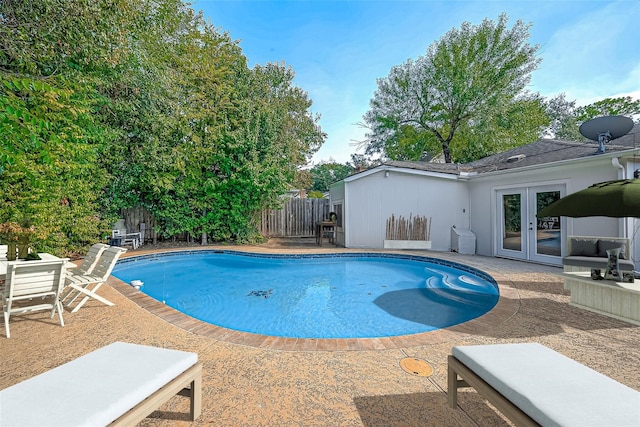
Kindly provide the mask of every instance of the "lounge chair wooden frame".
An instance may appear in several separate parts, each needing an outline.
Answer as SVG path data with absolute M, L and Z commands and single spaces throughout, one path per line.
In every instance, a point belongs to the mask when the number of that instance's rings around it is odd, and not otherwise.
M 639 410 L 640 392 L 539 343 L 530 342 L 482 345 L 454 346 L 448 360 L 448 403 L 453 408 L 457 408 L 457 390 L 461 387 L 474 387 L 479 396 L 487 400 L 506 417 L 518 426 L 558 425 L 619 426 L 640 426 L 640 414 Z
M 189 397 L 190 401 L 190 420 L 193 421 L 199 417 L 201 413 L 201 403 L 202 395 L 201 391 L 202 375 L 202 363 L 198 362 L 173 380 L 161 388 L 114 421 L 109 425 L 114 426 L 129 426 L 137 424 L 153 412 L 160 406 L 174 396 L 179 395 Z
M 128 426 L 137 425 L 175 395 L 189 397 L 189 420 L 194 421 L 200 416 L 202 408 L 202 375 L 203 365 L 194 353 L 129 343 L 115 342 L 0 391 L 0 399 L 3 404 L 0 423 L 11 425 L 99 425 Z
M 538 426 L 540 425 L 516 406 L 508 399 L 481 378 L 453 355 L 448 355 L 448 398 L 449 406 L 455 409 L 457 406 L 457 392 L 458 388 L 473 387 L 481 396 L 485 398 L 517 426 Z

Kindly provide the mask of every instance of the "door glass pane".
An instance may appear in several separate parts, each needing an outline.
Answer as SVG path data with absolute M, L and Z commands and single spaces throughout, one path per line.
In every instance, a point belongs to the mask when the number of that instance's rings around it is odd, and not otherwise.
M 537 218 L 536 241 L 536 253 L 542 255 L 561 256 L 561 226 L 560 217 L 546 217 L 542 218 Z M 560 198 L 560 191 L 536 192 L 536 212 L 538 212 Z
M 503 196 L 503 216 L 504 220 L 503 233 L 503 240 L 502 245 L 503 249 L 518 251 L 522 251 L 522 239 L 521 216 L 521 194 L 508 194 Z

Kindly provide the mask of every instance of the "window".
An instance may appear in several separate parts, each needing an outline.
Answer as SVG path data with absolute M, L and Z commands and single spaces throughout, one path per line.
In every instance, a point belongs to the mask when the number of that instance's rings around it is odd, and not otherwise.
M 336 213 L 337 217 L 337 226 L 338 228 L 342 228 L 343 224 L 343 207 L 342 203 L 334 203 L 333 206 L 332 211 Z

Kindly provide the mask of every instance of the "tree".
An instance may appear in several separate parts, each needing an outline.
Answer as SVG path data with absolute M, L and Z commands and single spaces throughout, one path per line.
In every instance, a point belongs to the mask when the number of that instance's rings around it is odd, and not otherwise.
M 234 88 L 235 112 L 230 118 L 229 127 L 218 144 L 221 149 L 214 163 L 225 178 L 217 188 L 220 204 L 216 205 L 221 220 L 216 224 L 218 233 L 213 238 L 232 237 L 241 242 L 251 240 L 257 232 L 257 222 L 262 208 L 275 207 L 280 201 L 280 197 L 296 179 L 298 169 L 319 149 L 325 137 L 318 124 L 319 117 L 308 112 L 312 104 L 305 91 L 293 85 L 294 74 L 292 69 L 282 64 L 266 64 L 238 74 L 237 83 Z M 220 230 L 220 225 L 230 228 Z
M 158 231 L 165 237 L 184 232 L 203 239 L 246 241 L 257 236 L 256 215 L 263 208 L 275 203 L 300 168 L 322 144 L 325 137 L 318 124 L 319 117 L 310 114 L 311 101 L 303 90 L 293 85 L 294 70 L 277 63 L 249 68 L 239 46 L 181 0 L 101 0 L 76 2 L 68 0 L 5 0 L 0 2 L 0 192 L 5 198 L 0 206 L 0 222 L 29 218 L 41 233 L 39 248 L 62 254 L 77 251 L 103 237 L 122 208 L 145 206 L 159 223 Z
M 351 154 L 350 159 L 351 160 L 350 165 L 353 167 L 354 171 L 362 171 L 370 168 L 375 166 L 380 162 L 369 160 L 367 156 L 363 154 L 357 154 L 353 153 L 355 154 Z
M 311 188 L 312 182 L 312 178 L 310 170 L 306 169 L 299 169 L 296 174 L 296 176 L 292 184 L 293 188 L 298 189 L 307 189 Z
M 623 115 L 631 117 L 636 117 L 635 123 L 640 123 L 640 100 L 635 100 L 629 96 L 624 97 L 612 98 L 606 98 L 588 105 L 579 107 L 575 111 L 575 116 L 579 122 L 584 122 L 596 117 L 614 115 Z
M 528 94 L 511 102 L 507 101 L 502 103 L 498 102 L 491 114 L 480 113 L 473 122 L 473 126 L 466 124 L 458 129 L 458 137 L 453 140 L 451 144 L 452 154 L 457 162 L 469 162 L 500 152 L 514 148 L 533 141 L 538 138 L 542 128 L 549 121 L 544 109 L 544 100 L 537 95 Z
M 539 47 L 528 45 L 529 26 L 518 20 L 511 29 L 507 28 L 507 16 L 502 13 L 497 22 L 485 19 L 478 27 L 466 22 L 458 29 L 453 29 L 429 47 L 425 55 L 392 68 L 388 77 L 378 80 L 378 87 L 371 102 L 371 109 L 363 116 L 369 130 L 366 154 L 382 153 L 387 156 L 385 143 L 396 138 L 393 147 L 401 148 L 403 144 L 410 148 L 406 157 L 416 160 L 434 147 L 434 140 L 447 163 L 458 158 L 474 158 L 464 153 L 467 143 L 482 144 L 482 140 L 468 141 L 462 137 L 474 133 L 469 131 L 457 137 L 459 129 L 473 130 L 479 122 L 484 123 L 484 133 L 492 138 L 492 148 L 499 149 L 530 142 L 536 139 L 541 126 L 546 125 L 546 118 L 536 113 L 535 120 L 528 120 L 526 132 L 515 132 L 514 121 L 509 116 L 503 119 L 501 115 L 530 108 L 541 109 L 540 99 L 527 93 L 525 88 L 539 62 L 535 55 Z M 405 137 L 411 134 L 406 127 L 413 127 L 414 143 L 409 143 Z M 421 146 L 427 149 L 419 153 Z
M 307 193 L 307 198 L 312 199 L 321 199 L 325 197 L 325 196 L 324 192 L 318 191 L 316 190 L 312 190 Z
M 32 243 L 39 249 L 63 254 L 76 251 L 84 246 L 101 238 L 110 219 L 101 214 L 100 197 L 108 176 L 100 161 L 101 151 L 109 139 L 109 131 L 102 125 L 99 112 L 103 100 L 95 84 L 97 74 L 105 77 L 117 67 L 122 57 L 122 29 L 128 15 L 121 7 L 117 11 L 109 8 L 113 1 L 69 2 L 57 0 L 19 1 L 7 0 L 0 3 L 0 166 L 0 192 L 5 200 L 0 206 L 0 222 L 25 219 L 37 228 L 37 236 Z
M 576 101 L 570 101 L 566 100 L 566 95 L 562 93 L 546 101 L 546 111 L 551 120 L 550 126 L 546 129 L 545 134 L 554 138 L 578 141 L 586 140 L 579 132 L 579 126 L 583 123 L 597 117 L 615 115 L 623 115 L 631 118 L 635 118 L 635 123 L 640 123 L 640 100 L 635 100 L 631 97 L 606 98 L 584 106 L 576 107 Z
M 353 173 L 353 169 L 351 166 L 330 161 L 328 162 L 321 162 L 310 170 L 312 178 L 312 183 L 311 190 L 324 192 L 329 190 L 329 186 L 333 183 L 340 181 Z
M 579 125 L 575 112 L 575 101 L 568 101 L 565 94 L 562 93 L 546 101 L 546 112 L 551 121 L 549 126 L 545 134 L 554 138 L 577 141 L 585 139 L 580 134 L 578 129 Z

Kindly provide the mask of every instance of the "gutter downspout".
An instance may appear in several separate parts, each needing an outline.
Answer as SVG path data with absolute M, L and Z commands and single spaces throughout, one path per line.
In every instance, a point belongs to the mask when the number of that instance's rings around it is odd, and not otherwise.
M 629 218 L 621 218 L 621 220 L 619 223 L 619 234 L 629 239 L 629 231 L 631 226 Z M 618 179 L 626 179 L 624 167 L 620 162 L 618 157 L 613 157 L 611 160 L 612 166 L 618 170 Z
M 612 166 L 617 169 L 618 169 L 618 179 L 625 179 L 624 166 L 619 162 L 619 158 L 614 156 L 611 160 Z

